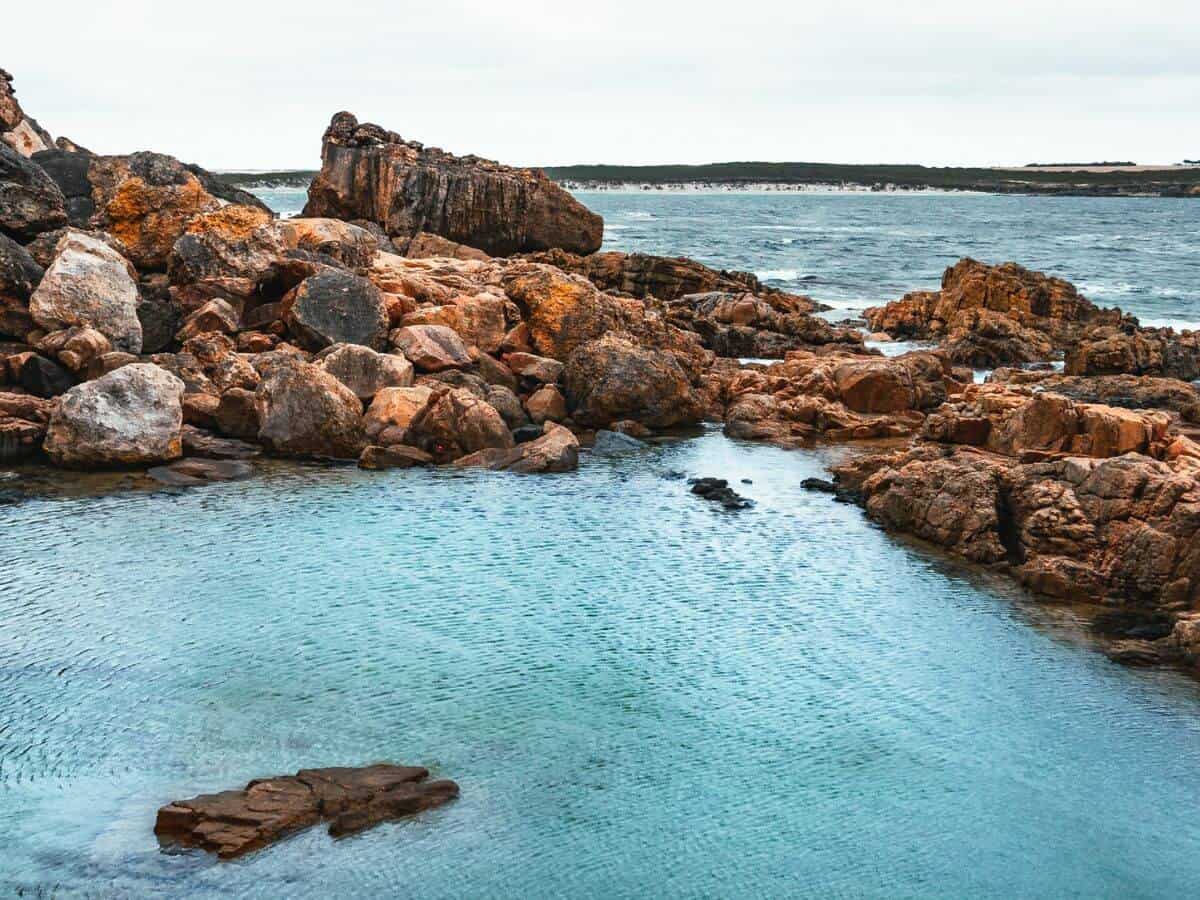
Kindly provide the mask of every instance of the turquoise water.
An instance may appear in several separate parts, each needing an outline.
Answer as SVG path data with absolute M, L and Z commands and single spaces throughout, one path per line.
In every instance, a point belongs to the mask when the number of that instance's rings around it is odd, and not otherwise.
M 765 897 L 1188 896 L 1200 882 L 1200 691 L 1178 675 L 1122 669 L 1089 647 L 1060 616 L 1025 608 L 1019 594 L 890 539 L 853 508 L 801 490 L 800 480 L 823 472 L 823 456 L 734 443 L 713 432 L 621 459 L 584 459 L 579 472 L 546 478 L 459 471 L 363 473 L 353 468 L 270 466 L 260 479 L 186 491 L 32 500 L 0 508 L 7 535 L 0 552 L 0 894 L 38 888 L 58 896 Z M 150 830 L 161 802 L 311 765 L 363 763 L 380 759 L 422 763 L 462 784 L 462 799 L 442 809 L 338 843 L 317 829 L 235 863 L 160 853 Z M 732 515 L 691 495 L 672 472 L 729 477 L 758 506 Z
M 1200 882 L 1200 688 L 1180 675 L 1119 668 L 1090 646 L 1074 611 L 1032 605 L 1016 589 L 881 533 L 856 509 L 801 490 L 802 479 L 825 473 L 826 455 L 735 443 L 711 432 L 620 459 L 583 458 L 579 472 L 539 478 L 461 471 L 381 472 L 271 464 L 254 480 L 183 491 L 132 492 L 3 503 L 21 479 L 0 475 L 0 893 L 44 896 L 483 897 L 1190 897 Z M 987 232 L 980 210 L 1018 209 L 1064 240 L 1094 227 L 1069 210 L 1112 202 L 961 196 L 695 196 L 598 194 L 586 199 L 608 217 L 610 246 L 683 253 L 760 272 L 790 268 L 817 297 L 843 303 L 920 286 L 970 243 L 954 221 L 968 215 L 979 245 L 961 251 L 1050 267 L 1017 245 L 1011 227 Z M 318 828 L 235 863 L 160 852 L 150 830 L 161 803 L 304 767 L 383 760 L 423 764 L 463 786 L 459 802 L 336 844 Z M 1195 316 L 1199 281 L 1168 242 L 1163 265 L 1144 247 L 1101 267 L 1064 251 L 1061 262 L 1104 282 L 1151 285 L 1163 316 Z M 790 209 L 789 227 L 838 212 L 864 228 L 774 244 L 751 228 L 775 202 Z M 673 472 L 727 477 L 758 505 L 733 514 L 691 496 Z M 1182 217 L 1194 225 L 1199 205 L 1124 200 L 1115 219 Z M 920 230 L 938 230 L 929 257 L 904 249 Z M 279 208 L 297 210 L 299 193 L 273 192 Z
M 900 297 L 909 290 L 937 288 L 944 268 L 966 255 L 988 262 L 1012 261 L 1072 280 L 1093 301 L 1137 314 L 1147 324 L 1199 328 L 1200 320 L 1200 202 L 1188 199 L 1031 197 L 957 193 L 677 193 L 651 192 L 580 192 L 580 200 L 605 217 L 605 249 L 691 256 L 713 266 L 753 271 L 773 285 L 806 294 L 848 313 Z M 285 213 L 299 212 L 305 200 L 304 190 L 262 191 L 267 201 Z

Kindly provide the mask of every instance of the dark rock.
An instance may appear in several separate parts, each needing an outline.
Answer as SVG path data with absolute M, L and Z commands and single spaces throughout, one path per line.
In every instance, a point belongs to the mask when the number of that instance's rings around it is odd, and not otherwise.
M 35 396 L 46 398 L 58 396 L 66 392 L 76 383 L 71 373 L 58 363 L 36 354 L 30 354 L 21 367 L 18 380 L 18 384 Z
M 719 503 L 726 509 L 735 510 L 745 509 L 753 506 L 753 501 L 739 495 L 729 486 L 727 480 L 707 477 L 689 480 L 691 486 L 691 492 L 708 500 Z
M 377 823 L 442 805 L 459 795 L 458 785 L 449 781 L 425 782 L 429 772 L 423 768 L 378 764 L 361 768 L 334 768 L 301 770 L 294 775 L 252 780 L 244 789 L 204 795 L 171 803 L 159 809 L 154 830 L 161 844 L 198 847 L 227 860 L 263 848 L 295 832 L 326 820 L 331 822 L 330 831 L 335 837 L 360 831 Z
M 260 446 L 236 439 L 219 437 L 205 430 L 185 424 L 181 430 L 183 451 L 187 456 L 211 459 L 221 459 L 242 460 L 260 457 L 262 453 Z
M 148 296 L 143 292 L 137 303 L 136 314 L 142 328 L 142 352 L 149 354 L 162 352 L 170 346 L 183 321 L 183 314 L 181 308 L 167 297 Z
M 306 279 L 297 289 L 294 299 L 286 308 L 285 319 L 307 348 L 317 350 L 339 343 L 361 344 L 377 351 L 385 350 L 387 344 L 388 318 L 383 296 L 377 287 L 366 279 L 348 272 L 330 269 Z
M 801 487 L 806 490 L 825 493 L 833 494 L 837 493 L 838 487 L 834 482 L 827 480 L 813 477 L 804 479 L 801 483 Z
M 22 156 L 5 143 L 0 142 L 0 232 L 19 241 L 28 241 L 42 233 L 68 224 L 65 198 L 57 185 L 41 167 Z
M 541 426 L 529 424 L 514 429 L 512 433 L 514 441 L 519 444 L 534 440 L 542 436 L 543 430 Z
M 44 273 L 43 267 L 38 264 L 24 247 L 5 235 L 0 233 L 0 308 L 8 301 L 26 302 L 40 281 Z
M 336 113 L 323 137 L 322 169 L 312 183 L 303 215 L 376 222 L 391 236 L 408 237 L 427 232 L 498 255 L 558 247 L 588 254 L 600 248 L 604 222 L 538 170 L 512 168 L 472 156 L 458 157 L 435 148 L 425 148 L 372 124 L 359 124 L 351 113 Z

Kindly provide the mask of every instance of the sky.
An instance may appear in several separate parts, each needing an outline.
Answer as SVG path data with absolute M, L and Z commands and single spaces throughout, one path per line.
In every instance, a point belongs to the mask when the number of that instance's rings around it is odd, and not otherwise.
M 44 127 L 104 154 L 152 148 L 215 169 L 317 168 L 321 134 L 333 112 L 345 109 L 423 143 L 522 165 L 695 163 L 750 160 L 983 165 L 1124 160 L 1153 164 L 1200 158 L 1200 2 L 1129 2 L 922 0 L 743 0 L 737 3 L 607 0 L 603 2 L 410 2 L 209 1 L 10 3 L 0 35 L 0 66 L 11 72 L 20 102 Z

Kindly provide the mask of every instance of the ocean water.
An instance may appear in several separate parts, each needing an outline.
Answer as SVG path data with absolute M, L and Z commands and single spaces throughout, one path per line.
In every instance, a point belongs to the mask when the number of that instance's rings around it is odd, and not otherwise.
M 1191 897 L 1200 883 L 1200 685 L 1176 672 L 1127 669 L 1110 662 L 1089 642 L 1085 610 L 1035 604 L 1016 587 L 878 530 L 859 511 L 799 487 L 845 448 L 793 452 L 731 441 L 714 429 L 618 459 L 584 457 L 579 472 L 545 477 L 466 471 L 361 472 L 355 468 L 265 463 L 256 479 L 204 488 L 21 496 L 30 471 L 0 474 L 0 895 L 264 897 Z M 363 764 L 384 759 L 425 765 L 462 785 L 462 798 L 443 808 L 336 843 L 318 827 L 235 863 L 159 850 L 151 829 L 160 804 L 306 766 Z M 858 195 L 747 197 L 743 211 L 717 214 L 726 197 L 594 194 L 585 199 L 609 218 L 609 245 L 692 254 L 718 264 L 829 277 L 800 283 L 829 301 L 909 288 L 902 251 L 860 291 L 848 275 L 853 240 L 789 257 L 750 250 L 758 203 L 837 205 Z M 977 196 L 865 196 L 877 211 L 909 212 L 864 240 L 883 255 L 887 228 L 902 231 L 981 201 Z M 1162 315 L 1195 315 L 1197 280 L 1137 252 L 1127 281 L 1193 291 Z M 692 496 L 678 474 L 726 477 L 757 505 L 732 514 Z M 1121 201 L 1129 209 L 1197 215 L 1171 201 Z M 693 202 L 686 227 L 667 211 Z M 1118 277 L 1101 266 L 1083 266 L 1098 280 Z M 912 279 L 937 276 L 936 259 Z
M 800 480 L 823 472 L 824 455 L 733 443 L 714 432 L 619 459 L 586 459 L 578 472 L 549 478 L 460 471 L 361 472 L 352 468 L 271 466 L 260 479 L 193 490 L 28 501 L 3 508 L 0 656 L 0 892 L 61 896 L 464 897 L 1175 897 L 1200 885 L 1200 689 L 1176 674 L 1123 669 L 1088 647 L 1067 614 L 1027 607 L 1008 586 L 898 542 L 865 522 L 859 510 L 802 490 Z M 366 763 L 382 759 L 424 764 L 461 784 L 462 798 L 444 808 L 336 843 L 318 828 L 234 863 L 160 852 L 150 830 L 160 803 L 311 765 Z M 732 514 L 691 495 L 673 472 L 726 476 L 758 505 Z
M 944 269 L 966 255 L 991 263 L 1011 261 L 1070 280 L 1093 302 L 1131 312 L 1148 324 L 1200 329 L 1200 203 L 1189 199 L 1033 197 L 941 192 L 697 193 L 604 191 L 577 193 L 582 202 L 605 217 L 605 249 L 689 256 L 716 267 L 752 271 L 772 285 L 811 296 L 848 316 L 915 290 L 938 288 Z M 306 193 L 292 189 L 261 192 L 265 199 L 286 214 L 300 212 Z

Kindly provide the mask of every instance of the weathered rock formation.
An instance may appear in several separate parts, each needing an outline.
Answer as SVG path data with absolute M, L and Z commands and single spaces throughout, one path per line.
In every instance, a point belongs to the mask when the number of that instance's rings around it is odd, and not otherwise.
M 410 141 L 376 125 L 359 122 L 351 113 L 336 113 L 323 137 L 321 170 L 311 185 L 304 215 L 376 222 L 391 237 L 411 238 L 423 231 L 497 255 L 557 248 L 587 254 L 598 249 L 602 240 L 603 221 L 537 170 L 512 168 L 473 156 L 460 157 Z
M 30 157 L 33 153 L 54 147 L 53 139 L 35 120 L 26 115 L 16 97 L 12 84 L 12 76 L 6 71 L 0 68 L 0 140 L 24 157 Z
M 1065 370 L 1067 374 L 1088 376 L 1124 374 L 1156 376 L 1178 379 L 1189 382 L 1200 380 L 1200 332 L 1188 331 L 1177 333 L 1172 329 L 1137 328 L 1127 325 L 1123 327 L 1103 327 L 1095 329 L 1070 347 L 1066 355 Z
M 441 806 L 459 795 L 458 785 L 451 781 L 427 781 L 428 769 L 382 763 L 360 768 L 303 769 L 292 776 L 278 776 L 253 780 L 243 789 L 202 795 L 169 803 L 158 810 L 154 831 L 161 844 L 196 847 L 216 854 L 225 861 L 263 848 L 323 820 L 329 822 L 329 834 L 339 837 L 359 832 L 382 822 Z
M 1028 270 L 1012 262 L 991 266 L 966 257 L 944 272 L 941 291 L 908 293 L 903 299 L 863 312 L 871 331 L 899 337 L 926 339 L 951 338 L 954 361 L 965 365 L 982 361 L 989 365 L 1027 362 L 1034 352 L 1040 352 L 1041 343 L 1031 332 L 1040 332 L 1055 350 L 1066 350 L 1090 328 L 1102 325 L 1119 325 L 1123 319 L 1119 310 L 1100 309 L 1081 295 L 1070 282 Z M 999 322 L 997 315 L 1010 319 L 1017 328 Z

